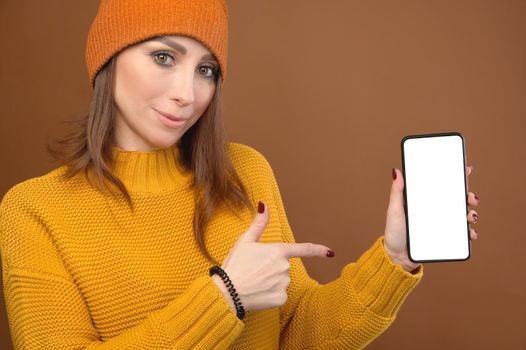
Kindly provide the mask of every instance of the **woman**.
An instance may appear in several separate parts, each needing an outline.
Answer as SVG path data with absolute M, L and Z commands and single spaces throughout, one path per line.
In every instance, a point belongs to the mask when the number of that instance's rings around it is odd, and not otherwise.
M 147 1 L 103 0 L 88 35 L 86 57 L 93 98 L 89 113 L 80 122 L 77 130 L 59 143 L 61 149 L 49 149 L 64 164 L 47 174 L 15 185 L 3 198 L 0 209 L 2 263 L 7 310 L 12 338 L 17 349 L 49 349 L 106 348 L 117 349 L 245 349 L 362 348 L 384 331 L 393 321 L 404 299 L 423 277 L 423 267 L 408 261 L 405 240 L 405 220 L 402 201 L 403 179 L 399 170 L 393 168 L 393 180 L 385 232 L 357 261 L 346 265 L 339 278 L 323 286 L 307 276 L 301 257 L 332 257 L 335 253 L 321 244 L 295 243 L 271 167 L 262 154 L 248 146 L 225 141 L 221 117 L 221 88 L 227 72 L 227 8 L 223 0 L 179 0 Z M 476 206 L 479 200 L 470 192 L 469 203 Z M 474 224 L 477 215 L 471 210 L 467 220 Z

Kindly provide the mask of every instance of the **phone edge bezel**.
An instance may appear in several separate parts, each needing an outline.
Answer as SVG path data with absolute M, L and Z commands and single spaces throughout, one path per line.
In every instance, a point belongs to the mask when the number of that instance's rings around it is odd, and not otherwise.
M 404 186 L 403 190 L 404 202 L 404 212 L 406 224 L 406 241 L 407 253 L 409 260 L 415 263 L 453 262 L 465 261 L 471 258 L 471 243 L 469 221 L 467 224 L 468 254 L 466 258 L 460 259 L 449 259 L 427 260 L 416 260 L 411 257 L 409 234 L 408 209 L 407 206 L 407 197 L 405 180 L 406 178 L 405 165 L 404 142 L 409 139 L 430 137 L 447 136 L 460 136 L 462 143 L 463 154 L 464 170 L 464 180 L 466 207 L 466 217 L 469 211 L 468 195 L 467 186 L 468 187 L 466 169 L 466 154 L 465 139 L 462 133 L 455 131 L 447 132 L 425 134 L 413 134 L 404 136 L 401 140 L 402 172 L 404 179 Z

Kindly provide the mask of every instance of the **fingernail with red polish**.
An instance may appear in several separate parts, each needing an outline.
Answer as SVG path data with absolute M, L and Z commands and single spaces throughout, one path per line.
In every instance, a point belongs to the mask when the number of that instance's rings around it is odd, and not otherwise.
M 473 217 L 476 223 L 478 220 L 478 216 L 475 212 L 473 215 Z
M 395 168 L 392 169 L 392 174 L 393 180 L 396 180 L 397 176 Z
M 264 212 L 265 210 L 265 206 L 263 202 L 259 201 L 258 204 L 258 213 L 260 213 L 260 214 Z
M 476 195 L 474 195 L 474 198 L 478 201 L 480 201 L 479 197 Z
M 335 256 L 335 254 L 333 250 L 329 249 L 326 254 L 327 257 L 331 257 L 331 258 Z

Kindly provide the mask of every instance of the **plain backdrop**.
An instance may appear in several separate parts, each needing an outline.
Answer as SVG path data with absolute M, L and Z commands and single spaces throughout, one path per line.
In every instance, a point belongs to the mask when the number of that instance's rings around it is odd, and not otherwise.
M 252 146 L 265 155 L 274 169 L 296 241 L 321 243 L 333 248 L 337 254 L 333 260 L 303 259 L 310 276 L 324 284 L 338 277 L 344 265 L 356 260 L 383 233 L 393 167 L 401 168 L 400 139 L 410 134 L 458 131 L 465 135 L 467 162 L 475 167 L 469 179 L 469 190 L 480 196 L 478 240 L 473 242 L 472 258 L 465 262 L 426 264 L 424 278 L 406 300 L 392 326 L 370 344 L 369 349 L 526 349 L 526 305 L 524 212 L 526 155 L 526 0 L 382 0 L 354 1 L 230 0 L 229 72 L 224 91 L 225 121 L 230 140 Z M 99 1 L 46 0 L 0 0 L 0 195 L 22 180 L 42 175 L 56 167 L 45 148 L 46 138 L 60 136 L 67 129 L 60 123 L 87 112 L 90 96 L 84 53 L 87 34 Z M 11 349 L 4 299 L 0 298 L 0 349 Z

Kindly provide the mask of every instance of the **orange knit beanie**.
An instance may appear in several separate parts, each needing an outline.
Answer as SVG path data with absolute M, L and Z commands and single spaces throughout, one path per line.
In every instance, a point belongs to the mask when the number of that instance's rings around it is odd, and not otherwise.
M 214 54 L 220 65 L 222 80 L 226 80 L 226 71 L 228 36 L 228 13 L 226 0 L 101 0 L 97 13 L 88 34 L 86 50 L 86 57 L 90 86 L 93 87 L 96 75 L 106 62 L 113 56 L 128 46 L 159 35 L 183 35 L 191 37 L 199 41 Z

